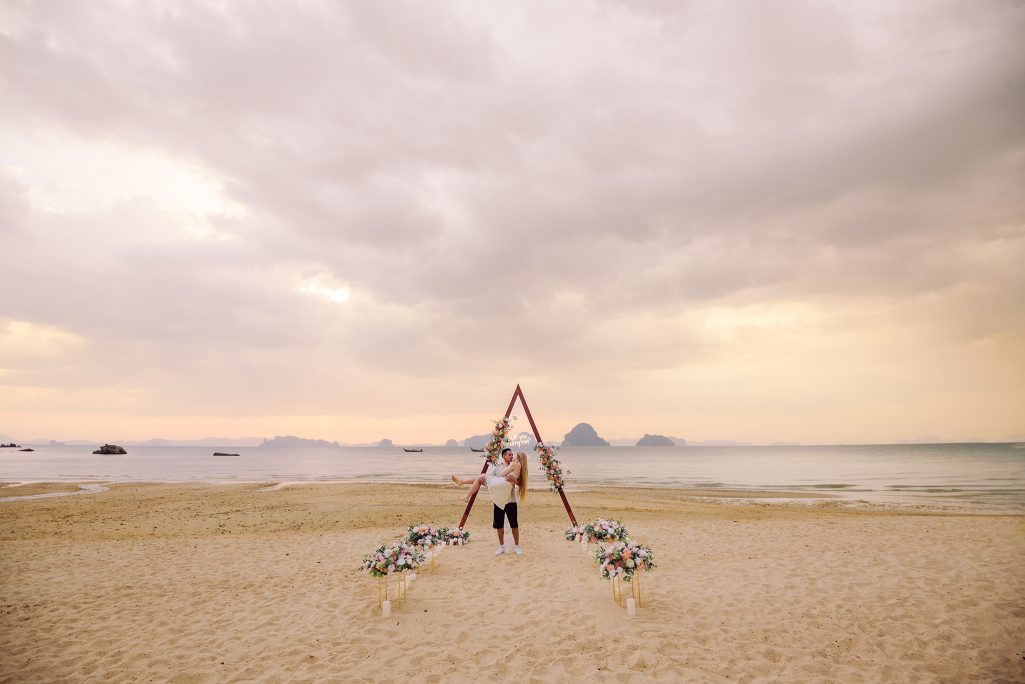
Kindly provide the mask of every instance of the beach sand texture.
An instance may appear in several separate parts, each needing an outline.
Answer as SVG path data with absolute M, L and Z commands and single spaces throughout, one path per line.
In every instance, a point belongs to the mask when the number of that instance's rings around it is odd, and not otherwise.
M 154 485 L 118 485 L 104 493 L 0 503 L 0 681 L 387 681 L 412 675 L 430 682 L 470 680 L 547 681 L 1025 681 L 1025 518 L 845 511 L 830 505 L 725 504 L 690 498 L 683 491 L 607 489 L 569 495 L 580 522 L 602 515 L 623 519 L 634 538 L 654 548 L 660 568 L 643 578 L 644 605 L 633 620 L 612 601 L 611 588 L 577 545 L 562 539 L 568 523 L 557 495 L 532 490 L 520 514 L 525 555 L 496 557 L 488 500 L 479 501 L 469 522 L 472 544 L 445 550 L 436 575 L 423 574 L 409 587 L 410 602 L 383 619 L 376 605 L 376 581 L 356 569 L 363 555 L 421 521 L 453 526 L 463 510 L 454 487 L 382 485 L 306 485 L 260 493 L 260 486 Z

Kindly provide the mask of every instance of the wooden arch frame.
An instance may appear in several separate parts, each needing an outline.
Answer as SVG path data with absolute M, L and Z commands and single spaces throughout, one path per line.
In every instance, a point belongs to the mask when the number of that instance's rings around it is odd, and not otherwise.
M 519 399 L 529 423 L 535 439 L 539 444 L 544 444 L 520 387 L 518 383 L 514 392 L 504 416 L 507 419 L 511 414 L 517 399 Z M 561 498 L 572 525 L 577 526 L 578 524 L 562 487 L 557 487 L 557 491 Z M 458 527 L 462 529 L 465 525 L 479 490 L 472 495 L 467 504 Z M 486 473 L 489 463 L 486 458 L 481 473 Z

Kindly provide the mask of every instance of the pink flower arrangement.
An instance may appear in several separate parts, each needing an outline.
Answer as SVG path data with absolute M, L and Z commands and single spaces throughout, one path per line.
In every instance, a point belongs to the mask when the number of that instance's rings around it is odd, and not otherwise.
M 485 451 L 485 457 L 487 461 L 493 465 L 497 464 L 502 451 L 505 446 L 508 442 L 508 436 L 511 426 L 511 419 L 507 417 L 495 421 L 494 425 L 494 429 Z
M 607 547 L 600 546 L 596 552 L 594 558 L 599 565 L 602 578 L 607 579 L 618 577 L 629 582 L 637 571 L 648 571 L 655 568 L 652 550 L 631 540 L 613 542 Z
M 470 533 L 467 531 L 460 528 L 445 529 L 445 539 L 456 545 L 464 545 L 468 543 L 470 538 Z
M 547 446 L 539 442 L 534 447 L 535 451 L 538 455 L 545 476 L 551 484 L 551 491 L 557 491 L 564 486 L 564 474 L 569 474 L 569 471 L 563 472 L 561 464 L 555 457 L 557 453 L 557 447 Z
M 404 541 L 426 550 L 442 542 L 444 538 L 444 530 L 435 526 L 425 524 L 411 525 Z
M 389 546 L 383 545 L 363 558 L 362 569 L 375 577 L 384 577 L 390 574 L 413 570 L 424 562 L 424 555 L 421 548 L 403 540 Z
M 609 542 L 622 541 L 627 539 L 628 533 L 625 527 L 621 522 L 614 520 L 607 520 L 603 518 L 599 518 L 587 524 L 584 529 L 585 537 L 589 543 L 598 542 Z

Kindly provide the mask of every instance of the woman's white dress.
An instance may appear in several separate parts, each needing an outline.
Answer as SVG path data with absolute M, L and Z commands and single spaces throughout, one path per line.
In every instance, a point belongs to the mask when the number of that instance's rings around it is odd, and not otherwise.
M 503 477 L 499 475 L 507 466 L 501 461 L 499 465 L 492 468 L 485 481 L 489 494 L 495 506 L 502 509 L 513 499 L 514 489 L 514 485 Z

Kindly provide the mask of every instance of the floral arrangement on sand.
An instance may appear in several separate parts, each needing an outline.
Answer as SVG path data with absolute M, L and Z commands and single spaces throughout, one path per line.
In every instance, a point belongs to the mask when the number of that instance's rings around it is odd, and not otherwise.
M 508 442 L 508 437 L 511 426 L 511 419 L 507 417 L 496 421 L 493 432 L 485 450 L 485 458 L 489 463 L 493 465 L 497 464 L 503 448 Z
M 363 559 L 362 568 L 374 577 L 383 577 L 393 573 L 399 573 L 415 569 L 424 562 L 424 555 L 421 548 L 403 540 L 388 546 L 383 545 Z
M 551 491 L 557 491 L 564 486 L 564 474 L 570 474 L 568 470 L 564 472 L 560 462 L 555 458 L 558 448 L 537 443 L 534 448 L 539 457 L 540 462 L 546 478 L 551 484 Z
M 464 545 L 468 543 L 470 539 L 470 535 L 469 531 L 458 528 L 445 529 L 445 540 L 451 542 L 456 545 Z
M 603 518 L 599 518 L 586 525 L 584 529 L 584 533 L 588 542 L 609 542 L 622 541 L 627 539 L 628 535 L 626 528 L 621 522 L 614 520 L 607 520 Z
M 595 560 L 599 565 L 602 578 L 607 579 L 618 577 L 626 581 L 630 582 L 636 572 L 642 570 L 647 571 L 655 568 L 652 550 L 631 540 L 611 543 L 608 547 L 599 547 L 594 556 Z
M 565 536 L 568 541 L 581 542 L 586 536 L 586 530 L 585 526 L 578 526 L 573 527 L 566 531 Z
M 423 524 L 411 525 L 404 541 L 426 550 L 443 542 L 445 536 L 445 532 L 444 528 L 439 528 L 432 525 Z

